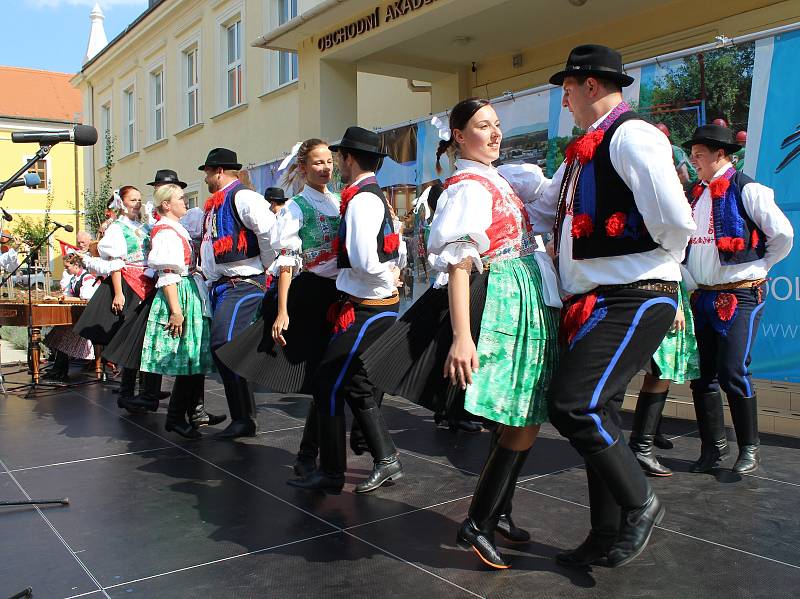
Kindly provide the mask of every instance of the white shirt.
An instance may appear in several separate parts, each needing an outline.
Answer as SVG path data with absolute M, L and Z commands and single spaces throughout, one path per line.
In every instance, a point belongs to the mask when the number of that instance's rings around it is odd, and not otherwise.
M 254 232 L 258 240 L 260 255 L 249 259 L 227 263 L 217 264 L 212 246 L 210 221 L 212 212 L 206 214 L 206 231 L 201 244 L 201 266 L 203 273 L 208 280 L 213 282 L 223 276 L 244 277 L 249 277 L 261 274 L 271 265 L 275 257 L 275 253 L 272 249 L 271 235 L 273 234 L 276 217 L 270 210 L 268 202 L 258 192 L 243 188 L 236 192 L 234 199 L 234 207 L 245 226 Z M 239 181 L 235 180 L 224 187 L 223 191 Z
M 345 245 L 351 267 L 341 269 L 337 277 L 336 288 L 355 297 L 373 299 L 386 298 L 392 296 L 396 291 L 394 274 L 391 269 L 395 265 L 393 261 L 383 263 L 379 261 L 377 250 L 377 238 L 382 226 L 385 214 L 385 201 L 376 195 L 368 192 L 357 193 L 350 201 L 344 217 L 347 231 Z M 364 173 L 351 184 L 356 185 L 366 178 L 374 175 L 374 173 Z
M 293 268 L 293 274 L 297 274 L 303 266 L 301 254 L 304 250 L 299 233 L 304 225 L 303 213 L 297 203 L 290 199 L 286 203 L 277 216 L 276 233 L 272 248 L 279 254 L 283 250 L 288 250 L 291 255 L 279 255 L 269 270 L 273 274 L 278 274 L 281 266 L 289 266 Z M 306 184 L 300 193 L 315 211 L 329 217 L 338 216 L 340 208 L 340 200 L 327 189 L 322 193 Z M 319 276 L 331 279 L 337 278 L 339 271 L 335 254 L 333 258 L 307 268 L 311 272 Z
M 770 268 L 789 254 L 793 244 L 793 229 L 790 222 L 775 203 L 773 190 L 763 185 L 754 182 L 745 185 L 741 191 L 742 202 L 749 217 L 767 236 L 767 245 L 764 257 L 755 261 L 736 265 L 722 266 L 714 235 L 711 194 L 707 185 L 692 209 L 692 215 L 697 226 L 696 233 L 690 238 L 691 250 L 688 255 L 686 266 L 696 283 L 703 285 L 715 285 L 766 278 Z M 713 180 L 723 175 L 732 166 L 728 162 L 715 173 Z
M 60 281 L 60 286 L 62 291 L 66 297 L 75 297 L 72 291 L 73 285 L 85 274 L 79 293 L 79 297 L 84 300 L 89 300 L 94 294 L 97 288 L 97 279 L 90 273 L 83 271 L 77 275 L 71 275 L 65 270 Z
M 15 249 L 12 248 L 5 252 L 0 255 L 0 269 L 10 272 L 16 268 L 18 264 L 18 255 Z
M 150 251 L 148 255 L 148 265 L 157 273 L 156 289 L 172 284 L 178 284 L 183 276 L 188 276 L 189 270 L 184 261 L 184 241 L 190 244 L 190 236 L 187 230 L 180 222 L 165 218 L 161 218 L 158 222 L 159 227 L 166 226 L 170 229 L 160 229 L 153 238 Z M 168 273 L 164 270 L 174 271 Z
M 99 257 L 92 256 L 87 253 L 81 253 L 86 268 L 99 276 L 106 276 L 123 268 L 126 264 L 124 259 L 128 252 L 127 243 L 122 229 L 123 225 L 115 221 L 109 225 L 97 246 Z M 121 215 L 116 220 L 130 225 L 139 230 L 147 226 L 145 223 L 130 220 L 126 215 Z M 144 262 L 135 263 L 141 266 Z M 142 237 L 147 235 L 142 231 Z
M 681 276 L 679 265 L 683 258 L 689 236 L 695 228 L 690 209 L 673 165 L 672 150 L 667 138 L 655 127 L 641 120 L 628 120 L 618 127 L 609 145 L 610 157 L 613 167 L 633 193 L 635 203 L 651 236 L 659 247 L 653 250 L 628 255 L 576 260 L 572 259 L 572 215 L 568 213 L 564 219 L 560 238 L 558 263 L 562 286 L 566 294 L 583 294 L 600 285 L 623 284 L 650 279 L 680 282 Z M 528 185 L 516 189 L 523 201 L 531 202 L 528 210 L 536 232 L 547 232 L 552 229 L 556 216 L 559 194 L 566 167 L 566 162 L 557 171 L 549 185 L 535 177 Z M 575 191 L 575 181 L 570 181 L 566 198 L 571 198 Z M 593 123 L 592 129 L 598 127 L 611 111 Z

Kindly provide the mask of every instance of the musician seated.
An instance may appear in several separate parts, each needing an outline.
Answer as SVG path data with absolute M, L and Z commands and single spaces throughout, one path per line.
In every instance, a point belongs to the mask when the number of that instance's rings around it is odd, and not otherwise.
M 3 234 L 0 238 L 0 270 L 8 272 L 12 271 L 18 266 L 18 254 L 15 246 L 18 244 L 18 240 L 12 235 Z

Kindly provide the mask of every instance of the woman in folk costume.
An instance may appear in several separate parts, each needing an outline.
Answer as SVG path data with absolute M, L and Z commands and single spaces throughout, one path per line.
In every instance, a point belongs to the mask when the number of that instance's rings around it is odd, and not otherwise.
M 202 393 L 205 374 L 214 368 L 210 348 L 210 319 L 205 313 L 203 292 L 190 272 L 192 253 L 190 236 L 179 220 L 187 211 L 185 199 L 180 188 L 175 185 L 164 185 L 155 190 L 154 203 L 160 217 L 151 234 L 152 246 L 148 256 L 148 264 L 157 273 L 156 292 L 147 320 L 140 369 L 145 372 L 170 375 L 176 377 L 168 409 L 165 429 L 189 438 L 197 438 L 201 436 L 189 420 L 194 413 L 197 399 Z
M 149 245 L 150 227 L 141 220 L 141 193 L 134 186 L 124 186 L 114 194 L 112 208 L 119 211 L 119 215 L 107 228 L 97 247 L 99 257 L 82 256 L 87 268 L 94 273 L 105 277 L 74 327 L 74 331 L 80 336 L 90 340 L 96 345 L 108 346 L 125 321 L 133 317 L 138 306 L 153 289 L 153 280 L 146 268 L 146 256 Z M 126 401 L 133 397 L 137 373 L 135 369 L 123 368 L 118 405 L 123 408 Z
M 492 164 L 498 157 L 502 135 L 496 111 L 487 100 L 469 99 L 456 104 L 450 115 L 451 138 L 440 141 L 437 158 L 454 143 L 460 155 L 455 172 L 447 181 L 431 226 L 428 248 L 430 265 L 441 273 L 436 287 L 428 290 L 362 359 L 375 385 L 418 402 L 423 397 L 439 396 L 433 401 L 452 402 L 465 390 L 465 410 L 501 425 L 477 484 L 467 518 L 458 530 L 458 543 L 470 546 L 487 565 L 499 569 L 510 567 L 493 542 L 496 530 L 511 541 L 526 542 L 530 534 L 515 527 L 508 514 L 516 480 L 547 413 L 545 398 L 549 376 L 557 364 L 557 310 L 547 304 L 560 305 L 552 262 L 544 252 L 534 252 L 536 243 L 525 207 Z M 441 287 L 447 277 L 447 288 Z
M 672 475 L 672 471 L 661 463 L 653 451 L 654 446 L 664 449 L 672 449 L 672 442 L 659 433 L 659 425 L 671 382 L 682 384 L 700 377 L 700 364 L 691 305 L 689 301 L 690 294 L 697 287 L 691 276 L 685 268 L 681 268 L 683 279 L 678 288 L 678 306 L 675 321 L 652 357 L 646 369 L 644 381 L 637 400 L 633 424 L 629 440 L 629 445 L 644 472 L 651 475 L 664 477 Z
M 44 340 L 45 344 L 53 354 L 53 364 L 44 374 L 45 378 L 52 381 L 65 382 L 69 380 L 68 372 L 70 358 L 86 360 L 94 359 L 94 350 L 90 341 L 79 336 L 68 326 L 56 326 L 48 333 Z M 76 253 L 68 253 L 63 257 L 64 267 L 64 275 L 61 281 L 61 289 L 65 298 L 78 298 L 84 300 L 90 300 L 96 290 L 97 281 L 96 277 L 85 269 L 83 261 L 80 255 Z
M 333 170 L 333 159 L 327 143 L 319 139 L 309 139 L 300 144 L 296 156 L 283 181 L 284 186 L 292 188 L 298 179 L 306 183 L 300 193 L 284 204 L 278 215 L 277 232 L 273 246 L 278 255 L 269 272 L 278 279 L 276 293 L 265 294 L 261 318 L 238 337 L 217 351 L 219 358 L 238 375 L 282 393 L 309 391 L 312 377 L 330 339 L 330 326 L 327 315 L 329 307 L 337 301 L 336 278 L 339 272 L 333 241 L 337 234 L 340 220 L 340 197 L 327 189 Z M 318 451 L 316 411 L 311 404 L 294 469 L 300 477 L 315 470 Z

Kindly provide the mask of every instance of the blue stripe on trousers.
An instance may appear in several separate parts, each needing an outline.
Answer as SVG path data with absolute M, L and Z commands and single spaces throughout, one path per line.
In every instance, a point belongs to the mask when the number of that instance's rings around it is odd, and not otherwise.
M 378 319 L 390 316 L 397 317 L 399 312 L 391 312 L 387 311 L 375 315 L 371 317 L 363 324 L 353 345 L 337 378 L 330 395 L 330 415 L 335 416 L 335 397 L 342 382 L 345 374 L 350 365 L 361 342 L 369 326 Z
M 262 297 L 264 293 L 251 293 L 240 298 L 237 302 L 234 307 L 229 325 L 229 328 L 227 336 L 227 341 L 231 341 L 233 331 L 236 321 L 237 314 L 241 304 L 251 298 L 256 297 Z
M 595 389 L 587 411 L 588 416 L 594 421 L 599 433 L 609 446 L 613 444 L 614 440 L 611 436 L 602 426 L 600 417 L 595 413 L 588 412 L 595 409 L 603 389 L 613 370 L 630 341 L 646 310 L 657 304 L 669 304 L 677 310 L 677 304 L 674 300 L 664 297 L 649 299 L 639 307 L 625 336 L 599 381 Z
M 756 315 L 764 307 L 765 303 L 762 303 L 755 307 L 751 313 L 748 328 L 748 338 L 742 364 L 742 374 L 747 392 L 747 396 L 751 398 L 753 394 L 747 370 L 747 359 L 750 353 L 753 337 L 753 327 Z

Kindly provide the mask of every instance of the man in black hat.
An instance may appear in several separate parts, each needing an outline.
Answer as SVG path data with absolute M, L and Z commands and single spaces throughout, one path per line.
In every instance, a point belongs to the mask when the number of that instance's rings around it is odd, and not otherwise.
M 399 296 L 397 291 L 399 270 L 394 262 L 399 256 L 400 236 L 394 229 L 392 214 L 374 174 L 386 154 L 381 151 L 377 134 L 359 127 L 349 127 L 339 144 L 330 146 L 331 151 L 338 152 L 338 165 L 343 180 L 349 184 L 341 194 L 342 218 L 337 240 L 339 273 L 336 284 L 343 300 L 331 307 L 333 336 L 316 372 L 313 391 L 314 401 L 318 413 L 320 466 L 306 477 L 288 481 L 294 487 L 340 492 L 343 486 L 346 467 L 346 452 L 344 402 L 349 405 L 374 458 L 374 468 L 369 477 L 354 488 L 358 494 L 372 491 L 388 481 L 402 477 L 402 466 L 380 410 L 379 399 L 383 394 L 370 383 L 357 358 L 394 323 L 398 314 Z
M 644 550 L 654 526 L 665 512 L 622 435 L 619 412 L 628 383 L 653 354 L 675 318 L 678 282 L 681 278 L 679 265 L 694 224 L 673 164 L 670 144 L 661 132 L 632 112 L 623 100 L 622 89 L 634 80 L 623 72 L 621 56 L 613 49 L 597 45 L 583 45 L 571 50 L 565 69 L 549 80 L 563 89 L 562 105 L 571 111 L 577 125 L 588 132 L 567 147 L 565 163 L 559 168 L 549 186 L 537 181 L 523 187 L 538 190 L 538 201 L 530 205 L 534 228 L 541 232 L 554 231 L 554 245 L 563 288 L 570 296 L 562 312 L 563 355 L 549 386 L 550 420 L 585 459 L 590 502 L 591 530 L 586 540 L 576 549 L 556 555 L 563 565 L 578 566 L 601 563 L 616 567 L 628 563 Z M 661 412 L 655 404 L 646 408 Z
M 205 205 L 205 218 L 200 252 L 202 272 L 210 283 L 210 299 L 213 312 L 211 336 L 211 349 L 224 386 L 232 422 L 217 436 L 223 438 L 255 436 L 257 430 L 255 400 L 246 380 L 239 377 L 216 358 L 216 350 L 250 324 L 264 294 L 265 271 L 276 257 L 271 247 L 271 236 L 276 219 L 261 195 L 243 186 L 236 175 L 241 168 L 235 152 L 224 148 L 215 148 L 209 152 L 207 159 L 198 169 L 205 172 L 205 181 L 211 194 Z
M 732 130 L 717 124 L 699 126 L 686 146 L 701 181 L 687 194 L 698 231 L 690 238 L 686 266 L 699 288 L 691 298 L 700 363 L 700 378 L 690 383 L 702 443 L 700 459 L 691 466 L 691 472 L 709 472 L 728 454 L 720 387 L 726 394 L 740 452 L 732 471 L 742 474 L 754 471 L 759 464 L 757 402 L 749 368 L 751 351 L 766 298 L 766 280 L 770 268 L 789 254 L 793 241 L 793 228 L 775 202 L 773 190 L 755 182 L 733 166 L 730 155 L 740 149 Z
M 285 204 L 287 200 L 283 188 L 279 187 L 268 187 L 264 193 L 264 198 L 268 201 L 272 212 L 277 215 Z
M 165 184 L 173 184 L 178 185 L 181 189 L 185 189 L 188 184 L 180 180 L 175 170 L 167 169 L 158 169 L 153 181 L 147 184 L 156 188 Z

